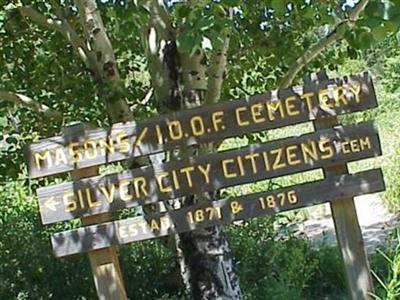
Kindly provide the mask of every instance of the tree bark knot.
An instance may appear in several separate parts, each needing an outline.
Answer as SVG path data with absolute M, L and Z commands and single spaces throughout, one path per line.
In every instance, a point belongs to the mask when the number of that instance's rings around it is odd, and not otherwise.
M 103 64 L 103 70 L 106 76 L 107 77 L 114 76 L 115 74 L 114 63 L 111 61 L 109 61 Z
M 93 35 L 98 35 L 96 34 L 100 33 L 101 29 L 98 27 L 97 27 L 93 29 L 92 32 Z

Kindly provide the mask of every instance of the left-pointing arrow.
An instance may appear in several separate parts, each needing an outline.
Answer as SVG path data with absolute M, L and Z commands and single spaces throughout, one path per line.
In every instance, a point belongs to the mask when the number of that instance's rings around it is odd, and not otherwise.
M 48 198 L 45 202 L 45 207 L 50 210 L 55 211 L 57 210 L 56 206 L 60 203 L 59 202 L 54 200 L 54 197 L 52 197 Z

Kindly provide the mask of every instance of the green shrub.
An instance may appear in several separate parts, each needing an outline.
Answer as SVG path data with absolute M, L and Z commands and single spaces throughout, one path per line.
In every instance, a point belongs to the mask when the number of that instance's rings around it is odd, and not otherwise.
M 344 272 L 344 268 L 338 247 L 336 246 L 322 244 L 318 249 L 314 249 L 312 255 L 317 261 L 316 269 L 310 281 L 310 283 L 305 293 L 308 296 L 304 299 L 321 299 L 338 300 L 347 299 L 347 289 L 346 280 Z
M 301 299 L 304 291 L 314 273 L 317 262 L 316 258 L 311 255 L 312 251 L 307 241 L 294 236 L 294 232 L 286 225 L 282 224 L 280 230 L 274 230 L 273 222 L 278 219 L 274 217 L 267 217 L 244 222 L 237 226 L 230 226 L 228 234 L 233 253 L 238 263 L 238 272 L 244 299 L 272 299 L 276 300 L 297 299 Z
M 49 233 L 59 231 L 66 230 L 79 224 L 75 222 L 46 227 L 41 226 L 38 213 L 37 200 L 31 193 L 27 181 L 17 181 L 13 183 L 8 183 L 0 186 L 0 299 L 96 299 L 96 293 L 89 264 L 85 254 L 59 259 L 53 255 L 49 241 Z M 179 280 L 171 280 L 174 274 L 178 274 L 174 262 L 173 254 L 157 241 L 150 241 L 132 244 L 121 248 L 120 260 L 128 294 L 135 295 L 135 299 L 172 299 L 179 296 L 180 291 L 176 285 Z
M 0 263 L 0 299 L 81 299 L 94 297 L 92 280 L 88 264 L 84 256 L 78 256 L 62 259 L 56 259 L 51 251 L 47 230 L 40 225 L 36 201 L 30 193 L 28 187 L 18 181 L 14 183 L 10 183 L 0 186 Z
M 373 274 L 380 286 L 380 293 L 372 295 L 375 299 L 384 300 L 395 300 L 400 298 L 400 230 L 397 230 L 396 235 L 397 235 L 393 242 L 394 249 L 390 249 L 378 250 L 379 253 L 384 259 L 387 270 L 385 277 L 379 274 L 374 270 Z

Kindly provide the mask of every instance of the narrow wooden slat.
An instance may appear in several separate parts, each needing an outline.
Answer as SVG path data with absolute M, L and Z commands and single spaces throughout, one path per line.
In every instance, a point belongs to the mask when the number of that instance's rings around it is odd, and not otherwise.
M 112 299 L 119 300 L 127 300 L 127 297 L 120 268 L 117 252 L 115 247 L 108 247 L 98 250 L 89 252 L 88 256 L 97 293 L 99 300 L 108 300 Z M 97 167 L 92 167 L 88 168 L 71 171 L 72 180 L 77 180 L 98 175 Z M 83 225 L 92 225 L 109 221 L 111 220 L 109 214 L 105 213 L 99 215 L 82 218 Z M 71 132 L 83 134 L 84 131 L 82 123 L 63 128 L 65 139 L 69 140 L 71 137 Z
M 185 195 L 207 192 L 230 186 L 237 185 L 299 172 L 380 155 L 381 151 L 378 136 L 372 122 L 349 126 L 341 127 L 258 145 L 254 145 L 241 149 L 191 158 L 187 160 L 172 162 L 154 167 L 146 167 L 110 175 L 94 177 L 78 181 L 56 185 L 38 189 L 38 195 L 42 222 L 46 224 L 69 219 L 119 210 L 125 208 L 179 197 Z
M 263 94 L 241 99 L 178 112 L 170 115 L 153 117 L 139 122 L 132 122 L 114 125 L 108 129 L 99 129 L 86 131 L 84 135 L 75 135 L 71 131 L 71 139 L 67 141 L 62 137 L 53 137 L 28 145 L 25 154 L 29 169 L 29 175 L 33 178 L 66 172 L 72 170 L 126 159 L 173 149 L 173 148 L 221 140 L 225 138 L 299 123 L 318 118 L 364 110 L 377 106 L 375 93 L 371 78 L 368 73 L 347 76 L 315 84 L 294 87 L 283 90 L 267 92 Z
M 339 199 L 350 199 L 354 196 L 377 192 L 384 190 L 384 184 L 381 170 L 377 169 L 350 175 L 333 176 L 325 180 L 288 187 L 272 191 L 257 193 L 239 197 L 194 205 L 177 210 L 141 217 L 130 218 L 53 234 L 51 240 L 54 253 L 59 257 L 90 251 L 96 249 L 129 243 L 142 240 L 156 238 L 174 233 L 179 233 L 192 230 L 231 223 L 233 221 L 258 217 L 316 204 L 323 203 L 327 201 L 344 202 Z

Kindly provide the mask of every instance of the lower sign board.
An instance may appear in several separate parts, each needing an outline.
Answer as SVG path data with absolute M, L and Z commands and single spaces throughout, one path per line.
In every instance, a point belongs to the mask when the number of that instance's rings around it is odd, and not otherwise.
M 145 167 L 110 175 L 93 177 L 74 182 L 66 183 L 38 189 L 38 195 L 41 215 L 43 224 L 114 211 L 143 204 L 147 204 L 188 195 L 212 191 L 227 187 L 314 169 L 376 156 L 381 154 L 379 139 L 378 135 L 372 123 L 368 122 L 360 124 L 324 130 L 300 136 L 247 147 L 242 149 L 227 151 L 159 165 L 152 167 Z
M 53 234 L 51 240 L 54 253 L 58 257 L 96 250 L 114 245 L 126 244 L 137 241 L 161 237 L 174 233 L 178 233 L 230 223 L 234 221 L 252 218 L 331 201 L 338 201 L 342 199 L 375 192 L 383 191 L 385 187 L 381 170 L 377 169 L 353 174 L 338 175 L 324 180 L 288 187 L 271 191 L 252 194 L 235 198 L 210 202 L 204 202 L 177 210 L 140 217 L 131 218 L 90 226 Z

